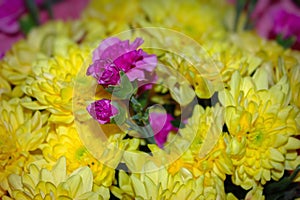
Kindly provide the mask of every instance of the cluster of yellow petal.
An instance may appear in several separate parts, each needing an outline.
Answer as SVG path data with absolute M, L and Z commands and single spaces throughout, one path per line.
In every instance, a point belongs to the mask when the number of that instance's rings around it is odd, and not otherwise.
M 227 33 L 218 36 L 218 37 L 213 39 L 209 36 L 205 37 L 206 41 L 203 45 L 206 50 L 207 50 L 220 74 L 224 83 L 228 82 L 233 72 L 237 70 L 243 75 L 250 75 L 261 63 L 261 59 L 258 53 L 259 49 L 250 49 L 253 44 L 253 40 L 257 42 L 255 44 L 259 43 L 263 43 L 261 39 L 257 36 L 255 34 L 251 34 L 252 38 L 249 38 L 247 34 L 237 34 Z M 211 72 L 208 68 L 206 72 Z M 242 46 L 242 44 L 246 46 Z M 214 68 L 210 69 L 213 70 Z M 244 47 L 247 46 L 247 48 Z
M 245 199 L 263 199 L 263 185 L 272 179 L 276 181 L 282 177 L 285 170 L 293 170 L 300 162 L 297 152 L 300 147 L 300 141 L 294 137 L 300 134 L 300 53 L 281 47 L 274 42 L 267 41 L 252 32 L 229 32 L 228 19 L 233 16 L 233 7 L 217 0 L 192 0 L 175 2 L 171 0 L 159 1 L 135 0 L 129 3 L 121 0 L 111 1 L 91 0 L 79 21 L 67 22 L 50 22 L 30 32 L 26 39 L 16 43 L 0 62 L 0 198 L 8 193 L 14 199 L 51 199 L 56 198 L 75 199 L 109 199 L 108 186 L 114 195 L 122 199 L 236 199 L 233 194 L 225 194 L 224 181 L 227 175 L 232 175 L 233 183 L 250 190 Z M 139 151 L 139 146 L 144 141 L 136 138 L 124 139 L 125 135 L 118 127 L 109 126 L 105 132 L 106 142 L 94 134 L 88 133 L 90 129 L 82 125 L 82 136 L 76 123 L 81 124 L 92 119 L 85 110 L 87 102 L 109 95 L 103 90 L 95 90 L 95 94 L 82 96 L 82 89 L 93 89 L 85 79 L 78 78 L 78 74 L 85 76 L 86 67 L 91 61 L 91 51 L 101 40 L 123 31 L 133 30 L 128 32 L 130 36 L 138 33 L 137 29 L 150 26 L 168 28 L 189 34 L 191 41 L 180 38 L 174 39 L 166 32 L 144 30 L 145 45 L 171 42 L 173 55 L 177 54 L 176 47 L 187 55 L 196 57 L 194 63 L 179 54 L 173 57 L 167 50 L 158 56 L 162 63 L 176 70 L 186 79 L 192 87 L 180 88 L 180 94 L 184 94 L 181 103 L 188 102 L 194 98 L 193 88 L 198 98 L 210 98 L 216 91 L 224 108 L 217 105 L 204 109 L 200 106 L 196 106 L 192 115 L 185 127 L 176 135 L 170 134 L 164 149 L 160 149 L 155 145 L 149 145 L 152 155 Z M 115 181 L 115 169 L 121 161 L 125 163 L 131 174 L 120 171 L 118 186 L 111 186 Z M 169 74 L 168 78 L 163 80 L 171 88 L 181 84 L 178 78 Z M 77 82 L 83 81 L 83 88 L 76 88 Z M 51 172 L 41 168 L 53 166 L 57 162 Z M 224 120 L 229 133 L 223 133 Z M 196 43 L 200 48 L 191 47 L 192 42 Z M 36 163 L 30 166 L 27 174 L 27 165 L 32 162 Z M 176 94 L 171 93 L 172 98 L 176 98 Z M 225 13 L 230 15 L 224 18 Z
M 49 115 L 47 112 L 38 112 L 40 111 L 33 112 L 20 106 L 21 99 L 14 98 L 8 101 L 4 100 L 0 101 L 0 174 L 0 198 L 8 189 L 8 185 L 7 178 L 10 173 L 21 174 L 26 168 L 27 164 L 42 158 L 42 155 L 39 149 L 40 146 L 44 141 L 47 135 L 49 127 L 46 123 Z
M 157 171 L 147 172 L 133 173 L 129 175 L 123 171 L 119 171 L 119 187 L 112 187 L 111 190 L 114 195 L 120 199 L 124 200 L 137 199 L 151 199 L 155 200 L 166 199 L 191 199 L 189 200 L 198 199 L 222 199 L 223 183 L 220 179 L 215 187 L 210 179 L 205 180 L 204 177 L 194 178 L 192 174 L 187 170 L 182 170 L 174 176 L 169 173 L 166 168 L 162 168 Z M 154 163 L 148 162 L 144 167 L 145 170 L 153 169 L 157 168 Z M 204 186 L 209 184 L 211 186 Z M 210 181 L 212 183 L 207 183 Z
M 225 174 L 232 174 L 232 164 L 230 160 L 226 154 L 226 144 L 223 137 L 222 130 L 224 122 L 224 112 L 223 108 L 218 105 L 213 108 L 208 107 L 205 111 L 201 106 L 197 105 L 194 109 L 192 117 L 188 121 L 184 128 L 179 131 L 181 137 L 177 138 L 173 141 L 170 139 L 172 142 L 181 144 L 189 146 L 186 152 L 183 152 L 183 156 L 175 163 L 170 165 L 169 171 L 174 174 L 182 167 L 189 169 L 194 175 L 196 177 L 203 175 L 207 172 L 214 173 L 218 176 L 223 180 L 225 180 Z M 179 161 L 183 165 L 179 168 L 174 166 L 179 165 Z
M 174 140 L 169 136 L 169 141 L 177 144 L 175 148 L 186 149 L 181 146 L 189 146 L 182 154 L 179 159 L 169 165 L 168 169 L 169 173 L 174 175 L 183 169 L 189 170 L 194 177 L 203 179 L 205 183 L 203 187 L 223 188 L 223 182 L 228 174 L 232 174 L 233 170 L 233 166 L 229 157 L 226 153 L 226 145 L 222 131 L 224 120 L 224 109 L 218 105 L 212 109 L 208 107 L 205 111 L 201 106 L 197 105 L 194 109 L 193 114 L 184 128 L 179 131 L 180 137 L 175 136 Z M 219 193 L 224 199 L 225 191 L 219 191 Z
M 254 186 L 247 194 L 246 193 L 245 200 L 265 200 L 265 196 L 263 194 L 263 187 L 260 185 L 256 185 L 258 186 Z M 226 196 L 226 200 L 238 200 L 238 198 L 233 195 L 235 194 L 229 193 Z
M 271 75 L 268 78 L 269 84 L 273 85 L 279 81 L 286 73 L 293 84 L 291 84 L 291 89 L 293 96 L 292 101 L 297 105 L 298 104 L 299 89 L 298 85 L 297 72 L 299 68 L 300 59 L 299 52 L 288 49 L 284 49 L 273 41 L 268 41 L 260 37 L 253 32 L 249 31 L 247 32 L 239 32 L 238 34 L 229 32 L 222 32 L 216 35 L 205 35 L 201 37 L 205 41 L 201 44 L 209 55 L 209 59 L 204 59 L 200 62 L 201 68 L 205 69 L 198 75 L 196 75 L 197 79 L 204 83 L 206 85 L 193 83 L 194 87 L 199 90 L 198 96 L 202 98 L 206 96 L 208 87 L 210 93 L 221 90 L 226 84 L 230 80 L 233 73 L 238 70 L 242 76 L 250 76 L 257 68 L 261 67 L 267 69 Z M 219 80 L 211 75 L 218 73 L 221 80 L 224 85 L 218 86 L 217 81 Z
M 106 154 L 105 158 L 95 157 L 87 148 L 83 143 L 80 138 L 74 124 L 68 125 L 58 125 L 51 129 L 47 138 L 47 143 L 43 144 L 41 148 L 43 152 L 44 158 L 51 163 L 54 163 L 60 156 L 65 156 L 67 161 L 67 168 L 68 172 L 73 171 L 80 167 L 84 166 L 88 166 L 92 170 L 95 184 L 102 185 L 107 187 L 111 185 L 114 179 L 115 170 L 110 166 L 105 165 L 105 160 L 103 159 L 108 159 L 117 163 L 122 159 L 116 154 L 111 152 Z M 98 150 L 99 154 L 103 154 L 104 150 L 99 145 L 97 151 Z
M 80 48 L 74 45 L 67 46 L 65 43 L 63 48 L 68 49 L 65 55 L 58 55 L 51 59 L 39 59 L 33 67 L 32 65 L 32 75 L 27 78 L 25 83 L 22 87 L 25 94 L 36 99 L 36 101 L 23 103 L 23 106 L 35 110 L 45 109 L 52 113 L 52 114 L 48 120 L 54 123 L 72 123 L 74 119 L 72 111 L 72 105 L 73 89 L 78 72 L 83 68 L 87 58 L 89 57 L 90 52 L 90 48 Z
M 54 55 L 64 55 L 70 44 L 80 40 L 84 32 L 80 28 L 80 22 L 67 23 L 61 22 L 50 22 L 37 29 L 35 29 L 29 33 L 26 40 L 21 40 L 15 44 L 13 46 L 6 54 L 4 58 L 0 62 L 1 69 L 0 70 L 0 74 L 7 80 L 12 84 L 18 86 L 23 83 L 26 79 L 28 75 L 32 74 L 32 66 L 35 61 Z
M 242 34 L 222 33 L 217 36 L 213 36 L 207 35 L 202 38 L 206 41 L 201 46 L 194 40 L 182 36 L 172 37 L 169 32 L 164 30 L 158 31 L 153 30 L 151 33 L 156 40 L 156 41 L 166 41 L 165 46 L 161 45 L 161 46 L 175 53 L 166 52 L 160 57 L 160 61 L 167 66 L 177 70 L 184 76 L 195 89 L 197 96 L 201 98 L 210 98 L 214 93 L 214 92 L 222 90 L 230 79 L 233 73 L 237 70 L 241 73 L 242 76 L 250 76 L 263 62 L 260 48 L 253 48 L 246 49 L 245 46 L 240 45 L 240 43 L 244 43 L 250 46 L 254 43 L 255 39 L 261 43 L 260 46 L 266 45 L 267 41 L 260 39 L 257 35 L 249 34 L 253 37 L 249 37 L 248 34 Z M 167 41 L 172 38 L 172 43 L 167 46 Z M 155 41 L 151 41 L 151 45 L 158 46 Z M 184 54 L 184 58 L 175 54 Z M 144 32 L 147 33 L 146 29 Z
M 97 41 L 99 41 L 100 37 L 104 35 L 112 35 L 123 31 L 127 31 L 131 28 L 134 19 L 142 17 L 141 10 L 138 0 L 134 0 L 129 3 L 121 0 L 117 0 L 113 1 L 105 0 L 100 2 L 96 0 L 91 0 L 89 4 L 85 10 L 84 10 L 82 19 L 83 23 L 87 30 L 87 34 L 85 39 L 89 40 L 92 38 Z
M 11 94 L 12 91 L 11 86 L 7 80 L 5 79 L 0 75 L 0 100 L 4 99 L 8 100 L 12 97 L 10 96 L 16 96 Z
M 275 44 L 262 39 L 257 35 L 252 32 L 242 33 L 237 34 L 229 32 L 221 32 L 216 35 L 207 35 L 201 36 L 204 42 L 200 44 L 206 53 L 196 52 L 192 53 L 200 58 L 194 69 L 188 69 L 188 74 L 193 74 L 192 77 L 191 82 L 195 89 L 197 96 L 201 98 L 209 98 L 216 92 L 222 90 L 230 79 L 233 73 L 238 70 L 242 76 L 250 76 L 256 69 L 262 65 L 265 58 L 261 55 L 266 45 L 270 46 L 271 44 L 282 51 L 282 48 Z
M 90 168 L 86 167 L 81 167 L 74 171 L 69 175 L 67 174 L 66 163 L 66 159 L 62 156 L 57 162 L 55 166 L 50 170 L 44 169 L 37 165 L 33 164 L 29 165 L 29 172 L 24 174 L 20 175 L 13 174 L 9 176 L 9 182 L 11 190 L 11 197 L 15 199 L 22 199 L 26 200 L 35 199 L 84 199 L 90 200 L 99 199 L 109 199 L 109 192 L 107 189 L 99 188 L 93 188 L 93 176 Z M 7 200 L 12 198 L 6 197 Z
M 234 183 L 241 186 L 245 189 L 249 189 L 260 183 L 264 184 L 272 179 L 277 181 L 283 176 L 284 170 L 293 170 L 300 162 L 300 158 L 297 154 L 297 151 L 300 147 L 300 141 L 293 136 L 299 135 L 300 116 L 299 109 L 293 105 L 289 105 L 290 101 L 290 89 L 287 77 L 283 77 L 277 84 L 269 88 L 267 71 L 263 69 L 258 69 L 253 77 L 246 77 L 242 78 L 238 72 L 234 73 L 227 89 L 221 92 L 219 96 L 222 104 L 226 107 L 225 114 L 225 119 L 229 134 L 227 138 L 228 147 L 227 151 L 231 156 L 234 167 L 234 173 L 232 177 Z
M 147 27 L 152 26 L 170 28 L 184 33 L 189 35 L 195 39 L 201 41 L 200 39 L 203 34 L 213 34 L 217 29 L 218 31 L 225 30 L 221 20 L 222 16 L 226 10 L 225 2 L 218 2 L 224 5 L 223 9 L 215 10 L 215 3 L 207 1 L 203 2 L 194 0 L 182 1 L 175 3 L 173 1 L 169 0 L 161 2 L 159 1 L 152 1 L 150 2 L 145 0 L 141 2 L 141 7 L 146 16 L 144 19 L 142 18 L 135 19 L 141 27 Z M 194 20 L 196 19 L 202 19 L 200 20 Z
M 279 82 L 282 77 L 287 76 L 289 80 L 290 84 L 291 94 L 291 103 L 299 107 L 300 109 L 300 82 L 299 78 L 300 74 L 300 54 L 298 51 L 294 51 L 288 50 L 290 51 L 283 52 L 285 53 L 279 56 L 278 55 L 277 63 L 270 65 L 265 64 L 263 67 L 267 70 L 268 70 L 271 75 L 272 73 L 272 75 L 269 79 L 270 84 L 274 85 L 275 83 Z
M 300 89 L 299 85 L 300 55 L 299 51 L 295 51 L 291 49 L 285 49 L 274 42 L 276 41 L 268 41 L 251 32 L 241 32 L 233 37 L 234 45 L 239 46 L 242 52 L 249 52 L 248 59 L 255 59 L 257 64 L 262 68 L 266 69 L 269 73 L 268 79 L 270 85 L 274 85 L 280 81 L 282 77 L 287 76 L 290 83 L 290 87 L 292 95 L 291 103 L 296 104 L 300 109 Z M 251 70 L 247 74 L 243 74 L 243 70 L 238 69 L 242 75 L 250 75 L 255 68 L 249 66 Z
M 291 85 L 291 86 L 292 100 L 291 98 L 292 103 L 296 105 L 300 110 L 300 78 L 299 80 L 300 74 L 300 60 L 297 66 L 296 64 L 292 69 L 291 69 L 289 74 L 289 78 Z
M 225 199 L 224 182 L 226 175 L 232 174 L 233 170 L 233 165 L 229 157 L 226 153 L 226 145 L 222 131 L 224 120 L 224 109 L 218 105 L 213 108 L 207 108 L 205 111 L 201 106 L 197 105 L 194 109 L 193 115 L 188 121 L 185 127 L 176 135 L 170 134 L 163 150 L 154 145 L 148 145 L 151 151 L 152 156 L 140 151 L 133 149 L 128 152 L 124 153 L 123 158 L 124 163 L 133 174 L 130 179 L 134 182 L 128 182 L 129 177 L 124 173 L 120 171 L 119 184 L 119 188 L 114 188 L 116 195 L 121 195 L 123 199 L 135 197 L 150 199 L 168 199 L 179 194 L 184 199 L 190 197 L 190 199 L 208 197 L 214 199 L 218 198 Z M 176 185 L 172 186 L 173 182 L 161 187 L 157 181 L 177 180 L 177 178 L 188 175 L 191 182 L 189 187 L 197 187 L 199 191 L 191 191 L 187 192 L 185 186 Z M 147 176 L 152 176 L 165 177 L 159 180 L 145 182 Z M 150 184 L 155 185 L 155 190 L 158 195 L 148 192 L 146 188 L 153 188 Z M 143 183 L 134 181 L 138 177 Z M 145 189 L 140 189 L 140 185 L 144 185 Z M 170 190 L 171 194 L 167 194 L 165 190 Z M 132 184 L 130 191 L 128 184 Z M 155 173 L 164 173 L 161 175 Z M 180 189 L 176 187 L 184 187 Z M 157 172 L 152 171 L 159 170 Z M 141 175 L 136 174 L 141 173 Z

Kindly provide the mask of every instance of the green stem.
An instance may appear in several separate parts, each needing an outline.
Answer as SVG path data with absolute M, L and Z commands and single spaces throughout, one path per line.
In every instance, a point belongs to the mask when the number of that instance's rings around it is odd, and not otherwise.
M 156 144 L 153 134 L 153 131 L 150 125 L 149 124 L 143 127 L 141 127 L 137 125 L 134 123 L 132 123 L 132 121 L 127 119 L 125 122 L 129 127 L 130 130 L 134 130 L 138 132 L 142 137 L 143 138 L 149 143 L 152 144 Z
M 265 187 L 265 193 L 267 194 L 271 194 L 271 197 L 274 192 L 274 191 L 278 192 L 286 190 L 295 178 L 300 171 L 300 165 L 297 166 L 297 167 L 289 177 L 286 177 L 281 180 L 277 182 L 272 183 L 269 185 Z
M 246 4 L 246 0 L 237 0 L 236 5 L 236 13 L 234 21 L 234 24 L 233 31 L 236 32 L 238 27 L 239 20 L 243 10 Z
M 133 96 L 131 96 L 130 100 L 133 105 L 134 106 L 132 106 L 135 112 L 137 113 L 142 111 L 143 109 L 142 105 L 141 105 L 137 99 Z
M 52 1 L 50 0 L 46 0 L 45 5 L 46 8 L 49 16 L 51 18 L 49 19 L 54 19 L 54 16 L 52 6 Z
M 33 21 L 36 26 L 39 25 L 40 21 L 39 23 L 39 15 L 37 6 L 34 0 L 25 0 L 25 4 L 28 10 L 31 17 L 32 17 Z
M 250 0 L 248 5 L 247 12 L 247 16 L 246 21 L 244 25 L 244 30 L 248 30 L 253 28 L 253 24 L 251 19 L 251 15 L 254 9 L 257 2 L 257 0 Z

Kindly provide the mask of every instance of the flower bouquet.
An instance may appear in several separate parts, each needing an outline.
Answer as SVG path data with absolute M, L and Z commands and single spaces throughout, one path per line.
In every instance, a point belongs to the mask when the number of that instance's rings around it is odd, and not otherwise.
M 29 31 L 25 39 L 16 42 L 0 61 L 0 162 L 0 198 L 5 199 L 200 199 L 294 199 L 300 197 L 300 157 L 298 152 L 300 148 L 300 52 L 296 50 L 299 34 L 292 24 L 283 24 L 278 28 L 277 20 L 290 19 L 288 23 L 294 23 L 299 15 L 295 14 L 296 3 L 290 2 L 284 11 L 274 11 L 282 2 L 270 2 L 237 0 L 234 5 L 224 1 L 187 1 L 183 2 L 165 1 L 101 1 L 91 0 L 79 19 L 70 21 L 51 21 Z M 269 22 L 270 30 L 260 31 L 260 16 L 268 14 L 260 12 L 263 7 L 272 14 L 282 13 L 274 24 Z M 271 39 L 264 39 L 252 29 L 257 28 L 259 34 Z

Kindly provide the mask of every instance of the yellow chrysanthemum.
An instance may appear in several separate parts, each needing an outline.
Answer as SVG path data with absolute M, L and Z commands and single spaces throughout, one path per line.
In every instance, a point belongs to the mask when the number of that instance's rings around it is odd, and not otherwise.
M 60 22 L 50 22 L 38 28 L 31 31 L 27 36 L 26 40 L 21 40 L 14 44 L 11 49 L 7 52 L 5 56 L 0 62 L 0 72 L 10 83 L 19 87 L 20 84 L 24 83 L 28 75 L 32 74 L 32 66 L 36 61 L 40 59 L 44 59 L 53 55 L 65 55 L 66 52 L 69 46 L 73 43 L 80 40 L 83 34 L 83 32 L 80 28 L 79 22 L 72 22 L 68 23 Z
M 290 91 L 288 82 L 286 77 L 283 77 L 280 82 L 269 89 L 267 77 L 268 75 L 264 69 L 258 69 L 253 78 L 249 77 L 242 78 L 238 72 L 234 73 L 228 88 L 221 92 L 219 96 L 222 103 L 226 107 L 225 118 L 229 133 L 227 140 L 228 144 L 228 152 L 231 156 L 235 170 L 232 178 L 234 183 L 241 186 L 245 189 L 250 189 L 259 183 L 264 184 L 271 179 L 278 180 L 282 177 L 285 169 L 292 170 L 300 163 L 300 158 L 297 154 L 296 150 L 300 148 L 300 141 L 292 136 L 299 135 L 300 114 L 296 106 L 289 105 L 290 99 Z
M 286 51 L 284 55 L 279 56 L 277 60 L 277 63 L 267 64 L 263 65 L 263 69 L 264 67 L 272 76 L 269 77 L 269 83 L 273 85 L 280 81 L 281 78 L 287 75 L 290 83 L 291 95 L 291 103 L 299 107 L 300 109 L 300 82 L 299 78 L 300 74 L 300 53 L 296 51 Z
M 49 134 L 47 139 L 47 143 L 43 144 L 42 149 L 45 158 L 50 162 L 55 162 L 60 156 L 65 156 L 67 161 L 67 167 L 68 173 L 80 167 L 84 166 L 88 166 L 92 170 L 94 177 L 94 182 L 98 185 L 110 186 L 114 179 L 115 170 L 114 170 L 113 166 L 117 166 L 121 159 L 121 153 L 109 151 L 105 149 L 105 144 L 97 146 L 96 150 L 90 153 L 89 149 L 84 145 L 89 145 L 86 143 L 83 144 L 73 123 L 72 125 L 64 126 L 60 125 L 53 129 Z M 99 140 L 100 143 L 102 139 L 96 138 L 91 138 L 91 140 Z M 110 143 L 113 143 L 112 138 Z M 104 163 L 111 162 L 108 164 Z
M 263 187 L 260 185 L 256 186 L 254 186 L 246 195 L 245 200 L 265 200 L 265 196 L 263 194 Z
M 152 162 L 148 162 L 144 167 L 144 168 L 147 173 L 142 172 L 129 175 L 122 171 L 119 172 L 119 187 L 112 187 L 111 190 L 114 195 L 123 200 L 138 199 L 150 199 L 154 200 L 167 199 L 187 199 L 191 200 L 208 199 L 220 199 L 221 196 L 216 189 L 215 191 L 215 186 L 205 187 L 210 180 L 210 179 L 205 180 L 204 177 L 194 178 L 192 174 L 187 170 L 182 170 L 174 176 L 168 173 L 168 169 L 164 168 L 157 171 L 147 172 L 149 170 L 157 168 Z M 223 185 L 222 180 L 216 185 Z
M 124 153 L 123 158 L 124 163 L 132 173 L 145 173 L 151 177 L 156 169 L 168 175 L 159 175 L 162 181 L 167 181 L 173 177 L 182 176 L 187 172 L 191 178 L 192 189 L 194 184 L 198 185 L 198 191 L 193 192 L 197 198 L 209 197 L 212 199 L 220 198 L 225 199 L 224 185 L 223 181 L 225 180 L 227 174 L 232 174 L 233 168 L 231 161 L 226 153 L 226 146 L 222 132 L 222 128 L 224 123 L 223 114 L 223 110 L 219 105 L 212 109 L 209 108 L 205 110 L 201 106 L 196 106 L 194 110 L 193 115 L 189 120 L 186 126 L 176 135 L 169 134 L 168 141 L 164 146 L 163 150 L 154 145 L 148 145 L 152 154 L 151 156 L 145 153 L 134 150 Z M 158 196 L 150 196 L 154 195 L 147 192 L 142 192 L 138 194 L 133 192 L 128 193 L 128 185 L 119 188 L 126 191 L 121 198 L 126 199 L 125 196 L 129 194 L 133 197 L 137 197 L 137 195 L 143 195 L 139 198 L 154 199 L 158 199 L 163 198 L 168 199 L 174 196 L 163 196 L 164 188 L 159 188 L 159 182 L 151 182 L 151 184 L 157 185 Z M 170 185 L 169 190 L 173 191 L 175 196 L 181 194 L 178 190 Z M 139 184 L 148 187 L 148 183 L 132 182 L 133 185 Z M 151 167 L 145 168 L 150 161 L 155 164 Z M 183 199 L 189 197 L 190 193 L 185 191 L 186 195 Z M 141 174 L 140 180 L 144 182 L 145 178 Z M 127 180 L 127 178 L 121 177 L 119 178 Z M 129 184 L 125 180 L 123 184 Z M 149 188 L 153 187 L 149 184 Z
M 10 85 L 9 82 L 0 75 L 0 100 L 5 99 L 6 99 L 6 100 L 10 98 L 11 95 L 12 97 L 11 92 L 12 90 Z
M 217 38 L 213 39 L 208 35 L 204 40 L 208 42 L 203 43 L 204 48 L 207 50 L 213 62 L 216 66 L 213 68 L 209 66 L 206 67 L 206 71 L 209 73 L 212 73 L 212 70 L 218 69 L 223 82 L 225 83 L 229 81 L 231 76 L 233 72 L 237 70 L 243 75 L 250 75 L 261 63 L 261 59 L 258 55 L 259 49 L 252 50 L 251 46 L 255 37 L 250 39 L 245 39 L 247 35 L 228 33 L 221 35 Z M 245 46 L 241 46 L 240 43 L 246 44 Z M 249 35 L 254 35 L 253 33 Z
M 219 20 L 226 9 L 215 9 L 214 4 L 206 1 L 204 2 L 192 0 L 182 1 L 175 3 L 170 0 L 161 2 L 159 1 L 141 1 L 141 7 L 148 18 L 142 19 L 143 18 L 136 19 L 141 26 L 144 27 L 154 26 L 167 28 L 171 28 L 185 33 L 198 40 L 204 34 L 212 34 L 220 29 L 224 29 L 224 27 L 221 20 Z
M 252 32 L 242 32 L 233 36 L 231 39 L 235 46 L 237 46 L 241 49 L 250 53 L 247 57 L 250 60 L 257 60 L 256 65 L 259 64 L 263 68 L 267 70 L 269 74 L 268 79 L 270 85 L 273 85 L 280 81 L 283 76 L 287 75 L 289 79 L 292 96 L 291 102 L 299 107 L 300 105 L 300 88 L 299 84 L 300 62 L 300 55 L 299 51 L 295 51 L 291 49 L 285 49 L 278 44 L 274 41 L 266 40 L 260 37 Z M 250 72 L 256 69 L 250 66 L 248 70 Z M 244 75 L 244 71 L 240 69 L 236 68 L 240 73 Z M 245 74 L 245 75 L 249 75 L 249 73 Z
M 183 167 L 189 169 L 195 177 L 200 177 L 198 176 L 207 177 L 216 176 L 224 181 L 226 177 L 226 174 L 232 174 L 233 167 L 230 159 L 226 153 L 226 145 L 222 133 L 222 129 L 224 122 L 224 116 L 223 109 L 218 105 L 214 108 L 208 108 L 205 110 L 200 106 L 197 105 L 194 109 L 192 117 L 188 121 L 185 128 L 181 129 L 179 133 L 181 135 L 178 139 L 174 138 L 174 141 L 169 141 L 179 146 L 189 146 L 186 152 L 181 152 L 184 154 L 174 163 L 170 164 L 169 172 L 173 174 L 179 171 Z
M 37 165 L 33 164 L 29 166 L 29 172 L 21 175 L 12 174 L 9 178 L 9 182 L 11 190 L 10 194 L 12 198 L 17 199 L 22 199 L 26 200 L 35 199 L 85 199 L 89 200 L 100 199 L 109 199 L 109 193 L 108 189 L 98 188 L 98 192 L 93 190 L 93 176 L 90 168 L 86 167 L 79 168 L 74 171 L 69 175 L 67 174 L 66 163 L 66 159 L 62 156 L 57 162 L 55 166 L 50 170 L 44 169 Z
M 48 112 L 38 112 L 40 111 L 33 112 L 27 109 L 24 109 L 20 104 L 21 100 L 16 98 L 8 101 L 4 100 L 0 102 L 0 168 L 0 198 L 8 188 L 7 176 L 12 173 L 19 174 L 26 169 L 27 164 L 38 159 L 41 159 L 41 154 L 39 151 L 39 146 L 45 139 L 47 135 L 48 128 L 46 124 L 48 116 Z
M 180 136 L 172 136 L 171 134 L 168 140 L 170 148 L 166 144 L 166 152 L 181 152 L 182 155 L 175 161 L 169 165 L 168 172 L 173 175 L 184 169 L 190 171 L 193 176 L 197 179 L 202 179 L 204 182 L 202 187 L 206 188 L 210 188 L 210 190 L 214 190 L 215 195 L 214 198 L 220 197 L 225 198 L 224 187 L 223 182 L 226 178 L 226 174 L 232 174 L 233 166 L 230 159 L 226 153 L 226 146 L 222 132 L 222 128 L 224 123 L 223 114 L 223 109 L 218 105 L 214 108 L 208 108 L 205 110 L 200 106 L 197 105 L 194 109 L 193 114 L 184 128 L 179 132 Z
M 130 2 L 130 3 L 120 0 L 111 1 L 107 0 L 100 2 L 96 0 L 92 0 L 89 4 L 85 9 L 83 13 L 83 23 L 87 25 L 88 23 L 95 24 L 93 25 L 100 24 L 97 26 L 87 26 L 88 37 L 91 37 L 90 32 L 95 33 L 99 31 L 99 35 L 101 35 L 104 33 L 108 35 L 112 35 L 124 31 L 128 31 L 131 27 L 133 19 L 141 17 L 141 10 L 139 5 L 139 1 L 135 0 Z M 96 36 L 96 34 L 93 35 Z
M 237 196 L 236 198 L 235 195 L 231 193 L 227 193 L 226 196 L 226 200 L 238 200 Z
M 300 110 L 300 78 L 299 80 L 300 74 L 300 62 L 290 70 L 289 77 L 291 87 L 292 99 L 291 98 L 292 103 L 296 105 Z
M 192 39 L 184 35 L 169 30 L 151 29 L 153 32 L 144 30 L 146 36 L 147 36 L 152 34 L 155 39 L 149 38 L 153 40 L 149 45 L 156 47 L 164 48 L 166 52 L 153 52 L 160 55 L 160 61 L 166 66 L 176 70 L 189 81 L 189 83 L 193 86 L 198 97 L 203 98 L 211 98 L 214 92 L 222 90 L 230 79 L 233 73 L 237 70 L 244 76 L 250 75 L 261 65 L 263 60 L 259 54 L 260 49 L 248 49 L 245 47 L 238 44 L 242 41 L 250 45 L 252 45 L 254 39 L 245 39 L 246 36 L 229 33 L 223 33 L 216 37 L 205 36 L 205 42 L 199 43 Z M 163 45 L 161 41 L 164 41 Z M 172 41 L 171 43 L 167 41 Z
M 79 73 L 85 63 L 85 59 L 89 56 L 90 49 L 86 48 L 81 48 L 75 47 L 69 47 L 68 53 L 63 56 L 56 56 L 52 59 L 48 59 L 40 60 L 32 67 L 33 75 L 27 78 L 26 83 L 22 88 L 25 94 L 35 98 L 38 101 L 22 104 L 27 108 L 36 110 L 37 109 L 45 109 L 49 110 L 52 114 L 48 120 L 54 123 L 71 123 L 74 119 L 72 108 L 72 103 L 73 91 L 77 74 Z

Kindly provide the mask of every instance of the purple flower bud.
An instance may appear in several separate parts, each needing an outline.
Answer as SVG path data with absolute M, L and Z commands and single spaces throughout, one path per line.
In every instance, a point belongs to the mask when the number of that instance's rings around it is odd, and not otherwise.
M 97 120 L 100 124 L 103 124 L 110 123 L 111 117 L 115 116 L 118 112 L 118 110 L 112 105 L 111 104 L 111 100 L 105 99 L 101 99 L 103 100 L 98 100 L 94 102 L 87 106 L 87 110 L 93 118 Z

